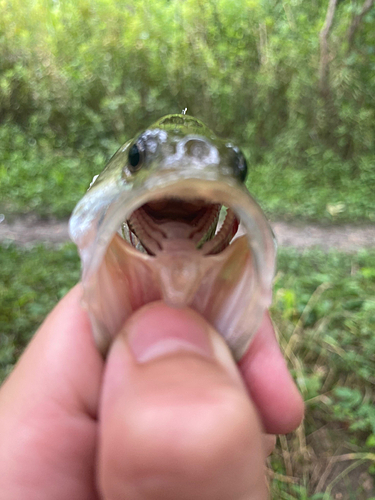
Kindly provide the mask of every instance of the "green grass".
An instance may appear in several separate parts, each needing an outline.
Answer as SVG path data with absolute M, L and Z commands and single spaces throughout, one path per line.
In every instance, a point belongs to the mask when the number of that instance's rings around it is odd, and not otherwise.
M 10 371 L 27 343 L 47 314 L 64 294 L 79 280 L 79 259 L 75 248 L 71 243 L 57 250 L 42 246 L 37 246 L 30 249 L 23 249 L 13 246 L 0 246 L 0 267 L 2 271 L 2 278 L 0 282 L 0 381 L 4 378 Z
M 363 251 L 353 256 L 334 252 L 327 254 L 315 249 L 301 253 L 280 249 L 272 312 L 280 341 L 294 376 L 306 402 L 306 417 L 304 423 L 296 433 L 281 438 L 272 459 L 274 498 L 318 500 L 335 498 L 334 494 L 344 491 L 343 500 L 368 499 L 364 484 L 366 479 L 375 473 L 375 408 L 373 404 L 375 361 L 375 251 Z M 40 246 L 23 250 L 12 245 L 0 247 L 0 264 L 2 271 L 0 290 L 0 378 L 8 374 L 30 338 L 53 306 L 79 278 L 79 260 L 74 246 L 69 244 L 57 249 Z M 313 494 L 323 476 L 323 482 L 318 486 L 325 496 Z
M 302 254 L 288 250 L 281 250 L 275 285 L 273 316 L 281 345 L 306 403 L 306 417 L 303 424 L 296 433 L 280 439 L 279 445 L 271 461 L 274 477 L 274 498 L 291 499 L 333 499 L 340 493 L 343 500 L 364 500 L 370 498 L 365 486 L 375 472 L 375 408 L 373 402 L 375 363 L 375 251 L 362 251 L 354 255 L 346 255 L 335 252 L 327 254 L 317 250 L 310 250 Z M 315 488 L 325 492 L 324 496 L 313 496 Z
M 201 119 L 220 136 L 228 138 L 243 148 L 248 157 L 250 190 L 273 219 L 295 219 L 324 222 L 375 222 L 375 136 L 373 23 L 375 10 L 371 9 L 361 21 L 353 41 L 349 46 L 347 34 L 358 8 L 350 2 L 339 2 L 329 39 L 329 51 L 333 56 L 329 70 L 329 93 L 319 90 L 319 35 L 326 16 L 326 2 L 292 2 L 286 7 L 283 2 L 256 2 L 224 0 L 216 2 L 165 0 L 139 0 L 126 9 L 116 0 L 49 2 L 38 0 L 27 2 L 2 0 L 0 21 L 0 213 L 8 216 L 32 212 L 44 217 L 67 217 L 92 180 L 120 144 L 165 114 L 179 112 L 187 106 L 189 113 Z
M 59 149 L 50 147 L 49 139 L 36 143 L 34 139 L 20 132 L 18 128 L 8 126 L 0 128 L 0 211 L 8 216 L 24 214 L 31 212 L 45 218 L 50 217 L 65 218 L 69 216 L 75 205 L 86 191 L 94 175 L 102 170 L 106 161 L 116 149 L 116 144 L 103 142 L 100 149 L 94 151 L 91 149 L 73 150 L 62 143 Z
M 373 173 L 369 171 L 366 178 L 364 173 L 359 177 L 342 176 L 332 180 L 327 177 L 315 178 L 312 165 L 311 170 L 291 166 L 285 167 L 270 162 L 251 167 L 247 184 L 250 192 L 256 197 L 264 211 L 271 220 L 283 220 L 292 221 L 296 219 L 301 221 L 328 224 L 356 223 L 375 223 L 375 198 L 373 194 L 375 187 L 375 178 Z
M 19 132 L 17 128 L 4 130 L 0 129 L 0 212 L 9 217 L 30 213 L 43 217 L 67 218 L 88 187 L 94 175 L 100 173 L 108 160 L 120 144 L 113 141 L 104 141 L 95 149 L 90 148 L 75 150 L 62 144 L 60 149 L 53 149 L 46 140 L 38 143 Z M 265 163 L 254 165 L 249 161 L 249 175 L 247 183 L 249 189 L 270 218 L 274 220 L 291 220 L 295 219 L 327 223 L 362 222 L 375 222 L 375 200 L 374 194 L 375 177 L 372 169 L 364 170 L 360 176 L 352 178 L 348 174 L 330 181 L 328 177 L 314 176 L 313 168 L 286 167 L 270 159 Z M 8 137 L 13 131 L 12 140 Z M 1 130 L 5 136 L 1 138 Z

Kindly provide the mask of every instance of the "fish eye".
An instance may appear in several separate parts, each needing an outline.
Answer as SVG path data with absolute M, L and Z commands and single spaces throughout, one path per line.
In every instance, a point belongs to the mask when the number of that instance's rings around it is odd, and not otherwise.
M 132 172 L 136 172 L 137 171 L 141 168 L 143 161 L 143 151 L 141 151 L 137 144 L 134 144 L 130 147 L 128 155 L 129 168 Z
M 244 183 L 246 179 L 248 171 L 248 168 L 246 159 L 242 152 L 236 149 L 235 152 L 235 156 L 233 164 L 233 168 L 235 177 L 242 183 Z

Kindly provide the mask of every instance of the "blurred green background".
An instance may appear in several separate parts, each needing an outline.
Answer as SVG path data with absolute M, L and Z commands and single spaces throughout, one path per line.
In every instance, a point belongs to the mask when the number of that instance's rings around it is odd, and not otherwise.
M 375 8 L 372 1 L 338 0 L 307 2 L 300 0 L 143 0 L 123 2 L 116 0 L 41 1 L 0 0 L 0 211 L 7 219 L 31 213 L 41 218 L 65 218 L 119 145 L 161 116 L 188 108 L 189 113 L 201 119 L 220 136 L 230 137 L 240 145 L 248 157 L 249 171 L 248 187 L 271 219 L 323 223 L 375 223 Z M 294 434 L 282 439 L 269 465 L 274 499 L 375 499 L 375 416 L 374 395 L 375 373 L 375 250 L 361 250 L 356 254 L 324 253 L 317 249 L 298 253 L 291 249 L 280 249 L 273 315 L 288 362 L 307 403 L 306 423 Z M 20 248 L 8 241 L 0 245 L 0 377 L 6 377 L 28 340 L 51 308 L 79 278 L 79 261 L 73 244 L 51 249 L 48 245 Z
M 324 24 L 328 2 L 223 0 L 164 0 L 121 2 L 113 0 L 76 1 L 0 0 L 0 197 L 4 210 L 15 212 L 34 211 L 43 216 L 67 216 L 93 176 L 100 171 L 104 161 L 117 146 L 164 114 L 179 112 L 187 106 L 189 113 L 201 119 L 220 135 L 236 140 L 246 152 L 251 166 L 249 184 L 269 214 L 278 218 L 331 219 L 327 204 L 344 203 L 344 208 L 336 216 L 338 220 L 375 220 L 374 171 L 375 133 L 375 12 L 372 8 L 362 18 L 351 41 L 348 32 L 362 8 L 361 2 L 342 0 L 338 2 L 327 40 L 329 55 L 321 54 L 319 34 Z

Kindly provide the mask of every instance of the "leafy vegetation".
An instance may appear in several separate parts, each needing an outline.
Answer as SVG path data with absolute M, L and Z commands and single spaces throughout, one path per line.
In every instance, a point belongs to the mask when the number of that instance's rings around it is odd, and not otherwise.
M 374 33 L 375 8 L 363 11 L 365 5 L 358 0 L 339 1 L 335 6 L 332 26 L 325 22 L 328 2 L 225 0 L 215 1 L 141 0 L 124 5 L 116 0 L 44 1 L 0 0 L 0 209 L 6 214 L 32 211 L 44 216 L 67 216 L 91 180 L 118 145 L 161 116 L 187 107 L 190 113 L 202 119 L 220 135 L 234 139 L 246 150 L 251 168 L 249 184 L 251 190 L 273 217 L 344 221 L 375 219 L 374 187 L 375 83 L 373 76 L 375 66 Z
M 52 148 L 47 140 L 38 144 L 29 140 L 15 126 L 0 129 L 0 212 L 9 216 L 31 212 L 43 217 L 51 217 L 64 218 L 69 217 L 75 205 L 85 192 L 95 174 L 100 173 L 109 157 L 116 151 L 120 143 L 107 140 L 100 149 L 78 149 L 66 148 L 62 151 Z M 334 183 L 322 185 L 322 179 L 312 180 L 313 175 L 304 170 L 291 167 L 282 168 L 276 163 L 263 163 L 258 165 L 251 165 L 247 182 L 250 192 L 257 198 L 263 209 L 271 219 L 278 220 L 282 219 L 291 220 L 297 217 L 301 220 L 323 221 L 329 223 L 375 221 L 375 207 L 374 186 L 360 178 L 354 180 L 344 176 L 337 179 Z
M 281 250 L 275 286 L 275 298 L 273 308 L 273 316 L 279 335 L 279 339 L 306 403 L 306 415 L 304 423 L 296 433 L 287 437 L 280 437 L 279 446 L 272 459 L 275 498 L 297 499 L 367 499 L 374 494 L 372 476 L 375 471 L 375 410 L 374 403 L 375 341 L 373 333 L 375 326 L 375 252 L 360 251 L 355 255 L 345 255 L 334 252 L 326 254 L 315 249 L 301 254 L 291 250 Z
M 329 492 L 337 492 L 338 485 L 332 484 L 340 473 L 347 482 L 340 482 L 352 496 L 342 496 L 343 500 L 368 498 L 364 484 L 375 472 L 375 410 L 373 402 L 375 355 L 375 251 L 364 251 L 352 256 L 333 252 L 327 255 L 316 249 L 300 254 L 292 250 L 280 250 L 275 288 L 273 316 L 282 346 L 298 385 L 306 401 L 307 410 L 304 424 L 295 434 L 280 438 L 280 443 L 272 459 L 273 488 L 278 492 L 273 498 L 298 499 L 330 499 Z M 0 287 L 0 375 L 2 379 L 10 370 L 33 333 L 53 306 L 79 278 L 79 260 L 74 246 L 69 244 L 57 249 L 40 246 L 24 250 L 12 245 L 0 247 L 0 262 L 3 278 Z M 313 493 L 318 486 L 318 491 L 328 492 L 323 497 Z M 352 467 L 353 471 L 347 471 L 347 467 Z M 352 475 L 359 471 L 361 475 Z
M 320 222 L 375 221 L 375 39 L 373 2 L 359 0 L 303 2 L 299 0 L 207 0 L 140 0 L 124 3 L 117 0 L 34 0 L 0 0 L 0 212 L 7 216 L 31 212 L 43 217 L 67 217 L 90 183 L 119 145 L 164 114 L 179 112 L 185 107 L 221 136 L 233 138 L 245 151 L 250 168 L 248 186 L 271 218 L 315 220 Z M 324 254 L 316 249 L 302 254 L 289 250 L 280 250 L 273 313 L 281 344 L 307 405 L 306 420 L 296 433 L 281 438 L 270 462 L 273 498 L 289 500 L 374 499 L 375 449 L 374 375 L 375 371 L 375 251 L 360 252 L 356 255 Z M 24 347 L 50 309 L 79 278 L 79 261 L 75 248 L 69 244 L 58 249 L 41 246 L 25 249 L 0 245 L 0 381 L 9 373 Z
M 36 246 L 29 249 L 21 249 L 14 246 L 0 246 L 0 267 L 2 271 L 0 286 L 0 381 L 8 374 L 29 340 L 47 314 L 53 307 L 79 279 L 79 260 L 76 249 L 71 243 L 58 250 L 42 246 Z

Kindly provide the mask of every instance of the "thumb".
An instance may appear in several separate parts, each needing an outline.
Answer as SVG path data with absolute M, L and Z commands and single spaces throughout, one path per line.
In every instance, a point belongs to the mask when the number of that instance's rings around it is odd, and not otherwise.
M 267 490 L 264 474 L 264 463 L 266 452 L 263 442 L 261 425 L 256 411 L 248 396 L 235 364 L 223 340 L 198 314 L 189 309 L 172 309 L 160 302 L 151 304 L 140 310 L 129 320 L 115 341 L 108 358 L 103 387 L 100 416 L 99 461 L 99 488 L 105 500 L 176 500 L 207 500 L 266 500 Z

